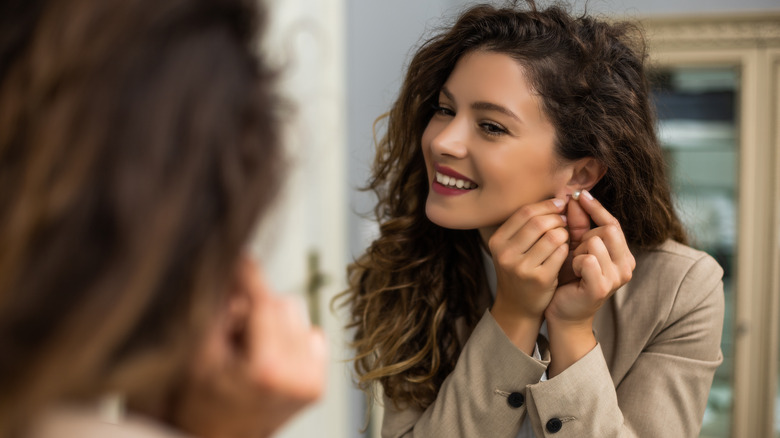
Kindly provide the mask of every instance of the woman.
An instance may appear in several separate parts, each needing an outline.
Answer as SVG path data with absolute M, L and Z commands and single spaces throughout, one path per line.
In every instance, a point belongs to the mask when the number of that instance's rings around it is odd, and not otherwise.
M 720 267 L 710 256 L 687 247 L 684 231 L 673 209 L 648 93 L 644 49 L 635 26 L 572 16 L 558 6 L 539 11 L 531 1 L 530 8 L 476 6 L 464 12 L 454 25 L 425 42 L 412 59 L 398 98 L 390 112 L 386 137 L 380 142 L 369 188 L 376 192 L 380 235 L 349 270 L 351 287 L 344 295 L 353 312 L 349 326 L 355 329 L 356 370 L 365 389 L 377 381 L 385 391 L 383 436 L 512 437 L 548 436 L 595 437 L 620 436 L 697 436 L 714 372 L 721 360 L 719 345 L 724 308 Z
M 256 264 L 244 254 L 244 247 L 275 192 L 281 172 L 279 103 L 274 91 L 274 75 L 255 53 L 256 31 L 263 18 L 253 0 L 25 0 L 1 3 L 0 12 L 0 300 L 0 437 L 159 437 L 172 436 L 231 437 L 268 436 L 294 414 L 320 396 L 324 381 L 325 350 L 321 333 L 310 328 L 295 304 L 271 295 Z

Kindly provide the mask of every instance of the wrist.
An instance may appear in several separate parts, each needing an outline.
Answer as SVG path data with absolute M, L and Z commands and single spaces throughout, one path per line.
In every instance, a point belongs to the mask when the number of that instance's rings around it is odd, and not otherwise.
M 504 333 L 515 346 L 530 356 L 532 356 L 535 348 L 538 335 L 543 319 L 541 316 L 536 317 L 525 315 L 519 315 L 508 312 L 502 307 L 493 306 L 490 311 L 495 320 Z
M 566 321 L 552 320 L 548 319 L 547 323 L 549 346 L 551 358 L 551 362 L 548 370 L 548 376 L 551 378 L 559 374 L 589 353 L 597 344 L 593 331 L 592 320 L 580 321 Z

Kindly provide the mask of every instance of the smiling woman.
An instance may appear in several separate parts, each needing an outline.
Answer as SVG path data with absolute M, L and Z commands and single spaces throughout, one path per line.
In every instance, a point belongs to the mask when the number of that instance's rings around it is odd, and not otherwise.
M 386 400 L 382 436 L 515 437 L 547 436 L 697 436 L 715 368 L 722 362 L 719 345 L 723 317 L 722 270 L 710 256 L 685 246 L 686 236 L 673 208 L 648 93 L 641 32 L 631 23 L 608 23 L 588 17 L 574 17 L 558 6 L 540 10 L 529 0 L 528 8 L 476 6 L 466 10 L 453 25 L 422 44 L 411 62 L 399 96 L 389 114 L 387 135 L 380 141 L 369 186 L 379 197 L 375 211 L 381 234 L 349 269 L 351 288 L 341 296 L 351 308 L 357 355 L 354 365 L 365 390 L 380 383 Z
M 554 151 L 555 129 L 542 112 L 539 100 L 526 80 L 521 66 L 508 55 L 486 51 L 475 51 L 463 56 L 458 62 L 442 89 L 435 112 L 423 133 L 421 142 L 429 179 L 435 179 L 426 203 L 426 214 L 431 221 L 443 227 L 453 229 L 476 229 L 486 227 L 497 227 L 522 206 L 550 197 L 565 198 L 571 165 L 559 166 Z M 456 183 L 461 180 L 464 187 L 446 188 L 444 184 L 438 182 L 438 175 L 454 177 Z M 477 187 L 463 191 L 466 182 Z

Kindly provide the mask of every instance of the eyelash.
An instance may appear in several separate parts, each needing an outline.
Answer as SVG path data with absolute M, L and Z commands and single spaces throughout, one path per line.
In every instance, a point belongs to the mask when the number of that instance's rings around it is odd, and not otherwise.
M 509 132 L 502 126 L 494 122 L 484 122 L 479 125 L 482 129 L 485 134 L 489 136 L 498 136 L 503 135 Z
M 485 135 L 493 137 L 497 137 L 509 133 L 504 127 L 497 123 L 493 122 L 483 122 L 479 124 L 479 125 Z M 451 117 L 455 115 L 454 111 L 446 107 L 436 104 L 433 105 L 434 114 L 436 114 Z
M 449 116 L 454 116 L 455 112 L 450 109 L 434 103 L 433 107 L 434 113 L 437 114 Z

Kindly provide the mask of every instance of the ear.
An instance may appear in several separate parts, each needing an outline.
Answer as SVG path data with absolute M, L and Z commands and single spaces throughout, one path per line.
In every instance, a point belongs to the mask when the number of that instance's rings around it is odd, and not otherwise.
M 585 189 L 590 190 L 600 181 L 605 174 L 607 170 L 606 166 L 593 157 L 586 157 L 575 161 L 572 166 L 572 171 L 570 179 L 566 184 L 567 193 L 570 194 L 576 191 Z
M 257 265 L 246 255 L 242 255 L 237 261 L 232 275 L 223 292 L 223 301 L 219 303 L 214 316 L 210 324 L 206 329 L 205 337 L 199 353 L 199 361 L 202 366 L 220 368 L 231 366 L 241 360 L 247 349 L 247 337 L 248 323 L 252 315 L 254 303 L 262 295 L 268 295 L 265 283 L 258 280 L 259 275 Z

